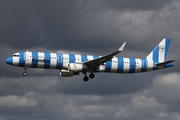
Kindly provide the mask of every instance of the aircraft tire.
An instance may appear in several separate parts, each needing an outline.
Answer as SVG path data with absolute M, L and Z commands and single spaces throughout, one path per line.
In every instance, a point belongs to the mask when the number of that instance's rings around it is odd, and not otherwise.
M 26 76 L 26 72 L 23 72 L 23 76 Z
M 89 79 L 86 75 L 83 79 L 86 83 Z
M 95 77 L 95 74 L 91 73 L 90 72 L 89 78 L 92 79 Z

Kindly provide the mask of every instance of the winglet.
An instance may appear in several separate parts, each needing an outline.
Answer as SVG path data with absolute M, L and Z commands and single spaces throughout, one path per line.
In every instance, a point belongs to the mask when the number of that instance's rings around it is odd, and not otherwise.
M 124 42 L 122 46 L 117 50 L 119 51 L 123 51 L 124 48 L 126 44 L 126 42 Z

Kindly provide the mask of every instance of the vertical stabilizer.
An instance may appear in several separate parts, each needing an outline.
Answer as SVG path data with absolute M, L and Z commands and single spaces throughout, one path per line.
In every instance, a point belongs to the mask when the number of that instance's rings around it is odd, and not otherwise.
M 154 60 L 152 61 L 160 63 L 165 61 L 166 59 L 166 58 L 168 51 L 171 40 L 172 39 L 167 38 L 164 38 L 154 49 L 147 57 L 148 60 Z

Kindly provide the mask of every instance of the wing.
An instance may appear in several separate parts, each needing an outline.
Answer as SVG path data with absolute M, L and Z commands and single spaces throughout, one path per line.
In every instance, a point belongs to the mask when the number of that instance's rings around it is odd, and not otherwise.
M 122 46 L 116 51 L 112 53 L 102 56 L 96 59 L 85 62 L 83 64 L 89 68 L 87 69 L 92 68 L 90 69 L 98 68 L 100 64 L 101 65 L 104 65 L 105 62 L 110 61 L 111 61 L 112 58 L 116 55 L 123 51 L 124 48 L 126 44 L 126 42 L 124 42 Z

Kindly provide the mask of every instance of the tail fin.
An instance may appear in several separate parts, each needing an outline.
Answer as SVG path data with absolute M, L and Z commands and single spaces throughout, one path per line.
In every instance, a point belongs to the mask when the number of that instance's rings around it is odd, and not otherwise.
M 151 59 L 155 62 L 160 63 L 166 61 L 166 58 L 168 51 L 171 40 L 172 39 L 166 38 L 164 38 L 154 49 L 147 57 L 147 59 Z

